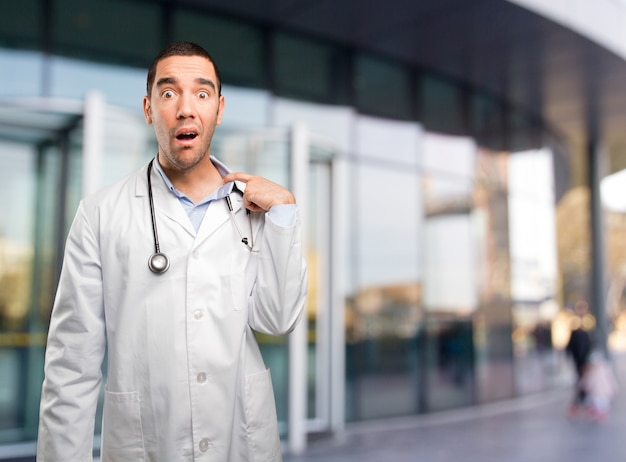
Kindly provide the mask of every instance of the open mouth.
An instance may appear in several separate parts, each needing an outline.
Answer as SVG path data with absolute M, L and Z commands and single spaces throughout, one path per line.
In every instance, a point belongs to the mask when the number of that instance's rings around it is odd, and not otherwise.
M 178 135 L 177 134 L 176 139 L 181 140 L 192 140 L 196 138 L 198 134 L 194 133 L 182 133 Z

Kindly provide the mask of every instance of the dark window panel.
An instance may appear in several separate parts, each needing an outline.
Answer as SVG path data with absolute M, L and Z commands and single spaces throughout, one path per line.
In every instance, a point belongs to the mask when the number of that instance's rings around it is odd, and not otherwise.
M 428 131 L 440 132 L 450 134 L 465 134 L 466 130 L 463 111 L 462 89 L 450 82 L 431 76 L 426 75 L 421 78 L 418 84 L 418 99 L 420 102 L 420 121 Z
M 273 68 L 275 89 L 276 93 L 282 96 L 308 99 L 316 101 L 330 101 L 332 93 L 332 49 L 318 42 L 295 36 L 279 33 L 274 36 L 273 47 L 274 64 Z
M 2 11 L 0 14 L 0 46 L 4 47 L 33 49 L 41 46 L 42 16 L 41 12 L 42 6 L 40 0 L 21 0 L 19 1 L 5 1 L 2 5 Z
M 158 5 L 134 3 L 117 0 L 85 0 L 78 2 L 71 0 L 56 0 L 54 4 L 52 31 L 53 41 L 52 52 L 76 58 L 140 66 L 147 66 L 161 47 L 161 10 Z
M 411 74 L 407 69 L 399 65 L 368 55 L 357 55 L 355 60 L 353 84 L 354 88 L 355 105 L 360 111 L 369 114 L 397 119 L 411 119 L 414 113 L 411 86 Z
M 224 84 L 247 86 L 257 88 L 263 88 L 265 81 L 263 50 L 263 36 L 260 30 L 252 25 L 238 21 L 201 14 L 195 11 L 187 10 L 182 10 L 175 13 L 173 24 L 173 34 L 174 40 L 182 40 L 195 42 L 204 47 L 212 55 L 219 67 L 222 78 Z

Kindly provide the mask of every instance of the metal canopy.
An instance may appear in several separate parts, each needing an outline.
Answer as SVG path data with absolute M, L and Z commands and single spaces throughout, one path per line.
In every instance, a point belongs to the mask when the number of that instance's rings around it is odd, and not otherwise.
M 36 99 L 0 100 L 0 139 L 38 145 L 50 141 L 56 140 L 59 132 L 66 130 L 75 126 L 78 119 L 82 117 L 83 110 L 82 102 L 66 101 L 61 101 L 50 99 Z
M 606 49 L 568 29 L 506 0 L 297 0 L 175 0 L 180 4 L 245 18 L 273 27 L 297 31 L 321 38 L 383 54 L 415 66 L 424 67 L 498 96 L 542 118 L 556 131 L 581 148 L 587 141 L 590 128 L 600 134 L 606 147 L 618 152 L 626 140 L 623 129 L 626 125 L 626 62 Z

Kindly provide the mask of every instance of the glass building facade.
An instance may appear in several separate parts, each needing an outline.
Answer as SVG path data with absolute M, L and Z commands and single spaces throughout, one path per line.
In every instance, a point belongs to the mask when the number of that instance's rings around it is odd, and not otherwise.
M 562 265 L 558 219 L 569 186 L 561 174 L 570 164 L 560 138 L 534 117 L 483 91 L 388 57 L 239 18 L 166 2 L 107 0 L 25 0 L 5 4 L 0 19 L 0 361 L 0 455 L 21 446 L 26 453 L 36 437 L 45 340 L 66 234 L 80 197 L 139 168 L 157 152 L 154 138 L 141 113 L 147 67 L 160 48 L 170 40 L 192 40 L 209 49 L 221 69 L 226 106 L 223 124 L 216 132 L 212 153 L 232 167 L 263 175 L 298 191 L 302 201 L 310 279 L 303 339 L 305 367 L 306 432 L 339 432 L 349 422 L 424 413 L 505 399 L 554 387 L 568 373 L 559 341 L 565 320 L 564 305 L 586 290 L 584 255 L 579 271 Z M 285 441 L 293 438 L 294 352 L 298 340 L 258 336 L 273 377 L 279 417 Z M 305 169 L 295 168 L 304 158 Z

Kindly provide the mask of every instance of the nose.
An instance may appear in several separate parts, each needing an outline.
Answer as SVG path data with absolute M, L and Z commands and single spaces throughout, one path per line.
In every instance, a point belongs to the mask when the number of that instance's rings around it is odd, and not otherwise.
M 182 94 L 179 98 L 178 102 L 177 115 L 176 114 L 177 119 L 183 119 L 195 116 L 195 109 L 192 95 Z

